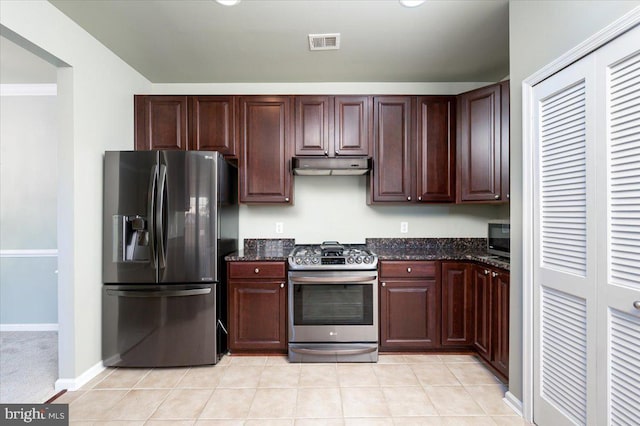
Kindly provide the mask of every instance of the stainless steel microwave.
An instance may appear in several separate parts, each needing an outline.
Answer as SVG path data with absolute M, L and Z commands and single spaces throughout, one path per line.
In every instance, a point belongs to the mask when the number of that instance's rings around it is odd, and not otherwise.
M 510 224 L 508 220 L 490 221 L 488 224 L 488 237 L 487 241 L 488 253 L 491 254 L 506 257 L 510 257 Z

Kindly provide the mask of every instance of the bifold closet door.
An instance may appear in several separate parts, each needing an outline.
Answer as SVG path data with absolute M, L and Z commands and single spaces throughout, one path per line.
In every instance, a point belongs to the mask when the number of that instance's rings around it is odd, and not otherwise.
M 534 422 L 542 426 L 570 424 L 587 425 L 629 425 L 638 423 L 640 408 L 640 27 L 636 27 L 535 86 L 533 123 L 535 152 L 534 215 Z
M 640 422 L 640 28 L 636 27 L 603 47 L 596 54 L 597 76 L 598 120 L 596 155 L 599 160 L 597 180 L 598 218 L 598 319 L 597 343 L 598 357 L 598 425 L 631 425 Z
M 595 108 L 594 57 L 586 57 L 534 87 L 534 136 L 536 155 L 534 194 L 534 349 L 534 421 L 540 425 L 558 425 L 587 424 L 587 419 L 595 417 L 596 353 L 595 349 L 596 283 L 595 201 L 594 196 L 595 161 L 593 147 Z

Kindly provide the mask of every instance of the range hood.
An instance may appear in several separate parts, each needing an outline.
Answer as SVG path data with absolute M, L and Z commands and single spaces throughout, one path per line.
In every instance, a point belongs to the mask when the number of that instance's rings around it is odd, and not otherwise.
M 297 175 L 311 175 L 315 176 L 324 175 L 363 175 L 369 172 L 371 160 L 367 157 L 339 157 L 335 158 L 325 157 L 293 157 L 293 172 Z

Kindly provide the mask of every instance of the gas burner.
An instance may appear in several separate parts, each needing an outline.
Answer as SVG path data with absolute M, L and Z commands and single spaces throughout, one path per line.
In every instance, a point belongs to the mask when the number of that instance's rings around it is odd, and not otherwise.
M 366 246 L 361 244 L 340 244 L 334 241 L 328 241 L 318 245 L 296 245 L 288 257 L 289 269 L 293 270 L 376 270 L 378 261 L 377 255 L 368 250 Z

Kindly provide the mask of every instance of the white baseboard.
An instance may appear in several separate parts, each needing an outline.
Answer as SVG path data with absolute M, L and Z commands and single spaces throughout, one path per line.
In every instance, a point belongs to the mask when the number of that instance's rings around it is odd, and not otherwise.
M 57 323 L 37 323 L 32 324 L 0 324 L 0 331 L 58 331 L 59 327 Z
M 514 412 L 520 416 L 523 416 L 523 409 L 522 402 L 518 399 L 510 392 L 506 392 L 505 396 L 503 400 Z
M 103 371 L 106 369 L 102 361 L 101 361 L 96 364 L 87 370 L 79 376 L 75 378 L 69 379 L 65 379 L 61 378 L 55 381 L 55 390 L 57 391 L 66 390 L 71 391 L 75 391 L 79 389 Z

